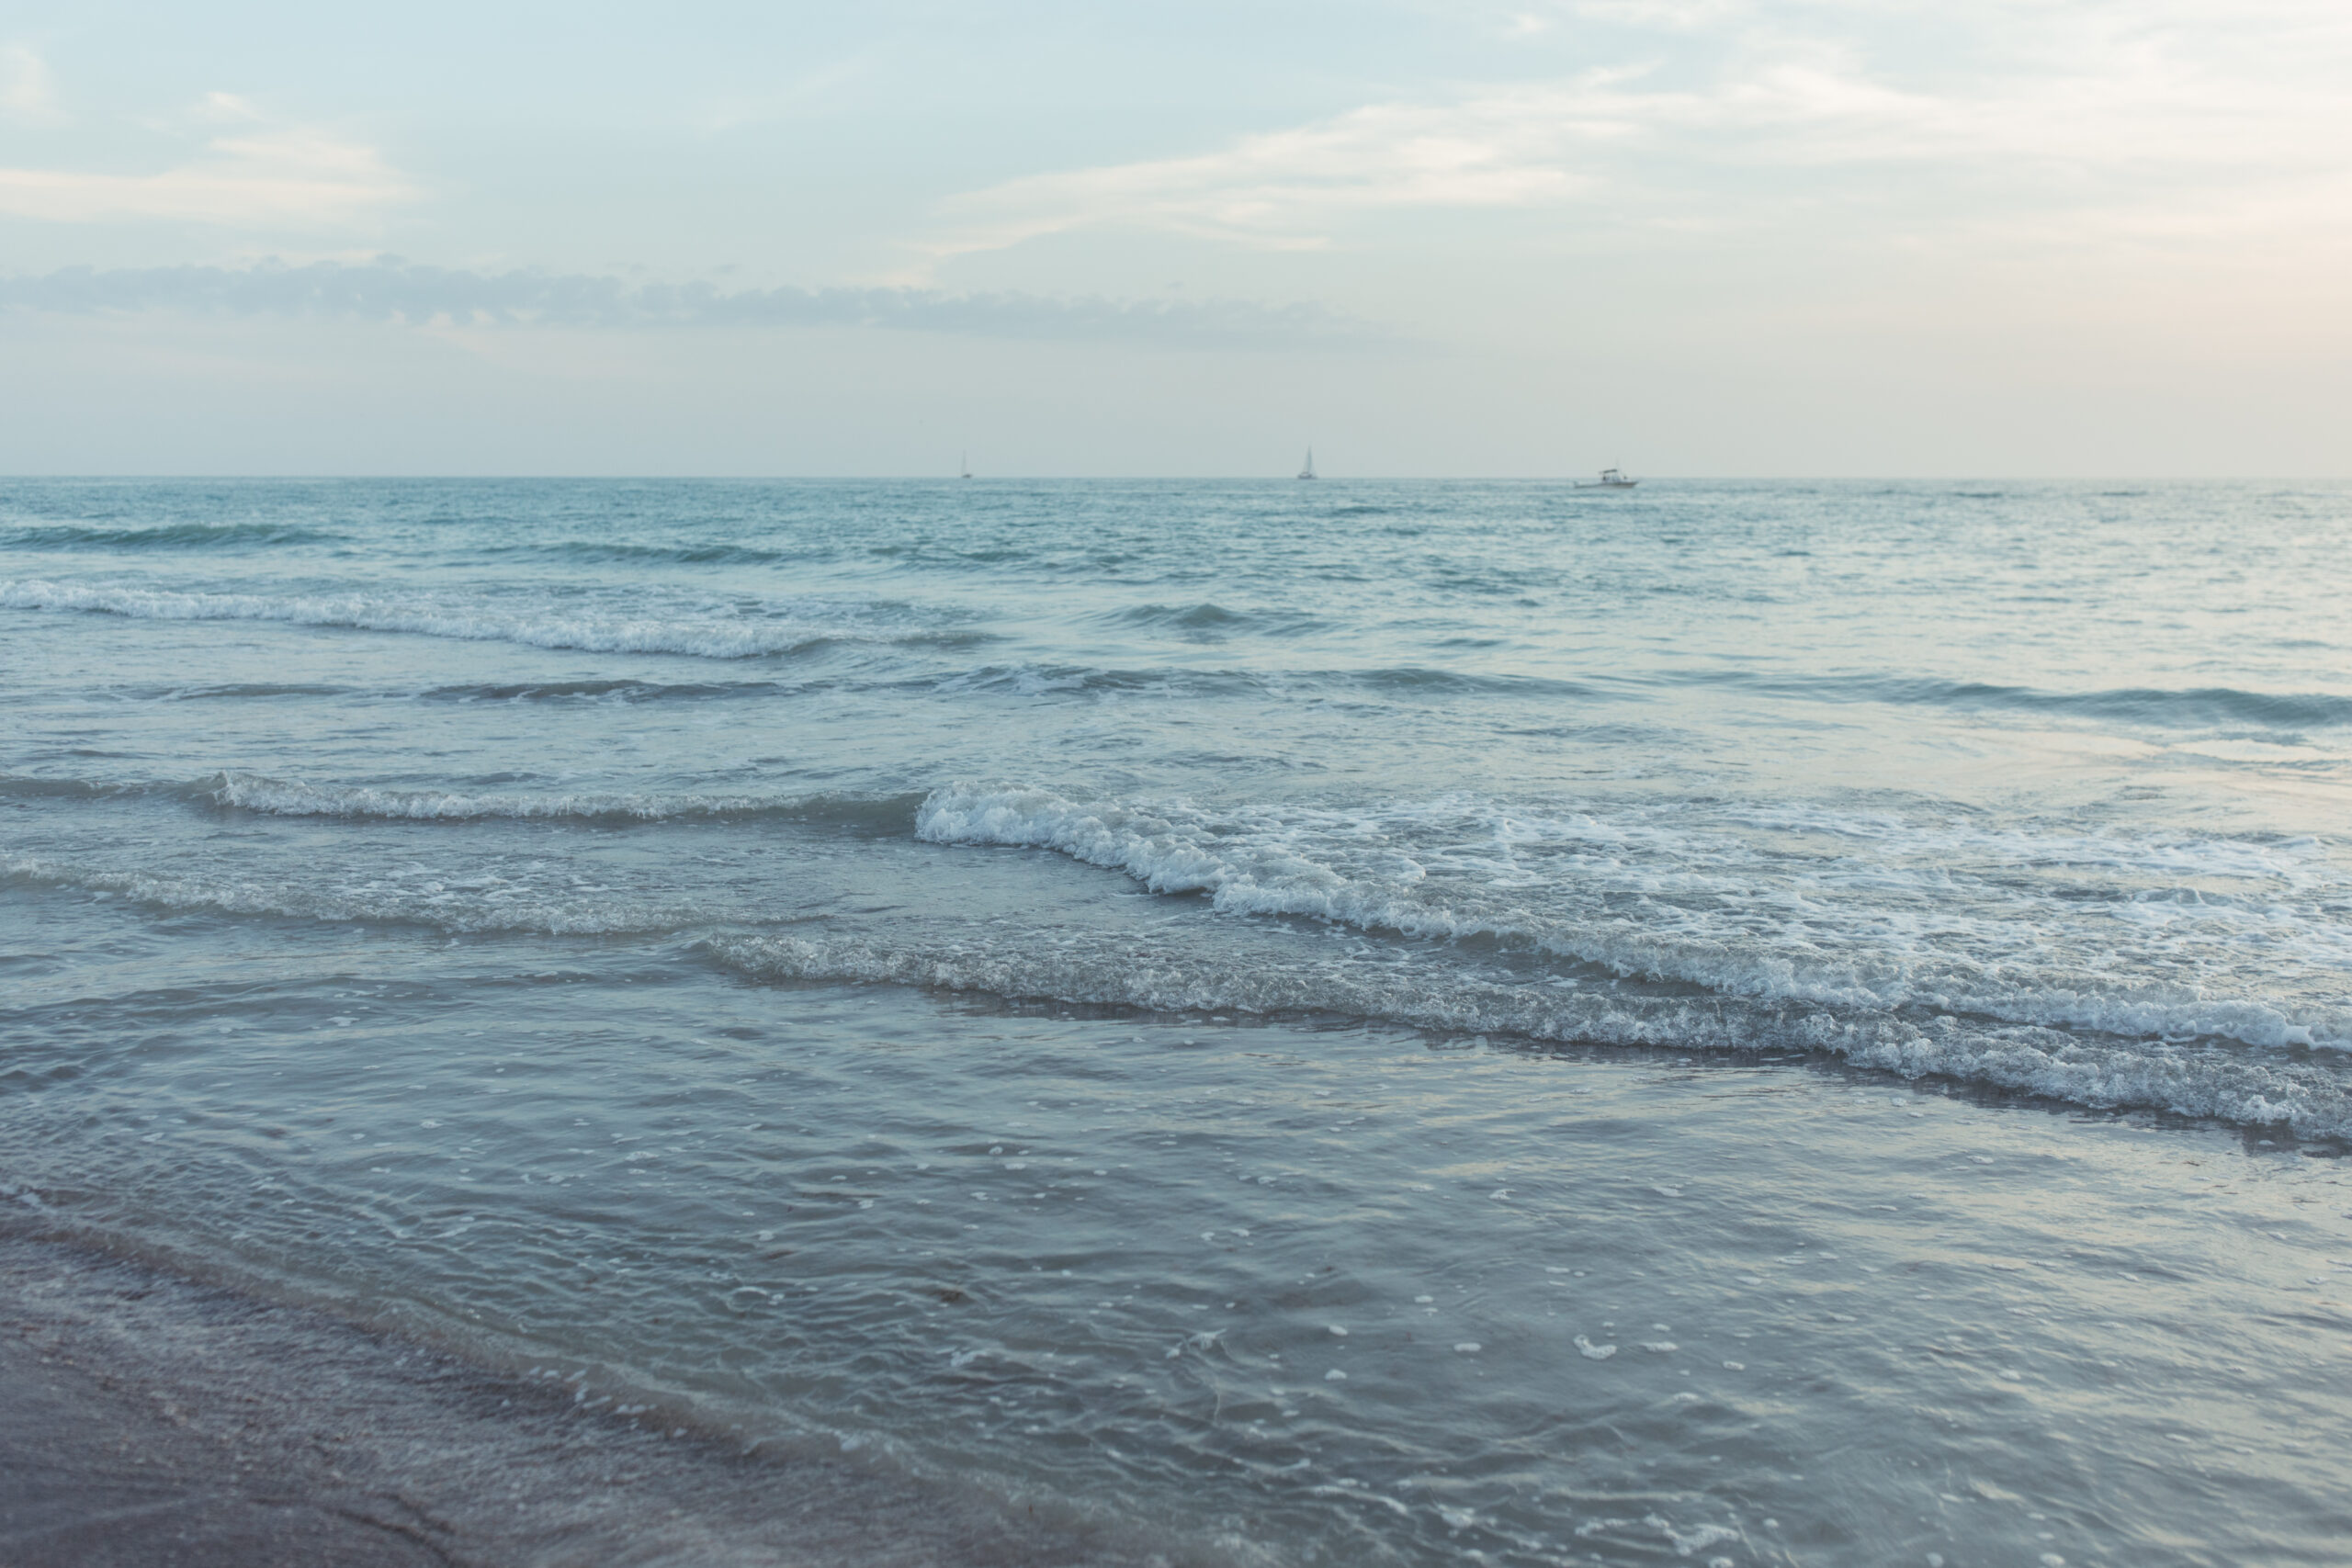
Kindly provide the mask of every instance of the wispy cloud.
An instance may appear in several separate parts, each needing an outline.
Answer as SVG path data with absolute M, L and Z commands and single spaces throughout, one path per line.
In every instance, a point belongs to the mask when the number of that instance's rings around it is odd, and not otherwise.
M 1444 105 L 1377 105 L 1297 128 L 1243 138 L 1215 152 L 1023 177 L 952 200 L 947 209 L 956 231 L 931 248 L 939 255 L 997 249 L 1064 230 L 1105 224 L 1151 228 L 1279 247 L 1307 248 L 1324 243 L 1323 229 L 1340 214 L 1384 208 L 1501 206 L 1566 198 L 1589 183 L 1562 156 L 1575 141 L 1611 137 L 1622 129 L 1567 102 L 1547 102 L 1538 114 L 1519 95 L 1486 95 Z
M 1871 7 L 1764 7 L 1728 0 L 1581 0 L 1517 16 L 1531 30 L 1559 17 L 1684 35 L 1701 17 L 1722 21 L 1720 59 L 1703 67 L 1639 63 L 1560 80 L 1480 86 L 1427 101 L 1379 103 L 1295 127 L 1241 137 L 1204 153 L 1028 175 L 951 198 L 940 231 L 917 247 L 933 261 L 1085 228 L 1148 229 L 1274 249 L 1324 246 L 1361 215 L 1380 209 L 1608 205 L 1663 220 L 1734 219 L 1796 192 L 1809 198 L 1886 197 L 1872 171 L 1913 170 L 1921 181 L 1894 194 L 1898 201 L 1942 181 L 1954 220 L 1977 221 L 1988 207 L 2141 210 L 2222 224 L 2242 217 L 2249 186 L 2294 194 L 2273 208 L 2352 214 L 2352 96 L 2341 88 L 2352 62 L 2352 13 L 2290 0 L 2224 9 L 2187 0 L 2131 0 L 2059 8 L 1995 1 L 1955 51 L 1905 40 L 1912 53 L 1892 65 L 1870 38 L 1814 25 L 1800 32 L 1777 29 L 1790 11 L 1867 17 Z
M 1268 306 L 1242 300 L 1143 301 L 1001 293 L 962 294 L 901 288 L 721 289 L 707 283 L 635 283 L 607 276 L 524 271 L 488 273 L 421 265 L 386 257 L 369 264 L 264 265 L 246 268 L 193 266 L 100 270 L 78 266 L 35 276 L 0 277 L 0 308 L 76 315 L 164 312 L 238 318 L 285 316 L 420 326 L 747 329 L 789 327 L 849 327 L 1021 339 L 1118 339 L 1184 346 L 1342 348 L 1386 340 L 1374 327 L 1308 305 Z
M 344 227 L 419 197 L 421 191 L 375 149 L 320 127 L 278 123 L 243 98 L 216 92 L 200 102 L 194 118 L 211 128 L 197 157 L 146 174 L 53 168 L 0 168 L 0 214 L 54 222 L 163 220 L 242 229 L 290 227 L 314 231 Z
M 0 117 L 20 124 L 41 125 L 59 123 L 63 118 L 51 74 L 44 58 L 30 46 L 21 43 L 0 44 Z

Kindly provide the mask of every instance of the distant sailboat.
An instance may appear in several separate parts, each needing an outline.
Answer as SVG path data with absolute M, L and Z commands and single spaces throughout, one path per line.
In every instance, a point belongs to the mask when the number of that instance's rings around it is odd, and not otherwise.
M 1311 444 L 1307 448 L 1303 467 L 1296 477 L 1302 480 L 1313 480 L 1318 478 L 1315 471 Z
M 960 478 L 967 480 L 974 477 L 968 464 L 968 454 L 965 453 L 959 457 Z
M 1577 481 L 1575 485 L 1575 489 L 1630 489 L 1638 484 L 1639 480 L 1625 477 L 1619 468 L 1610 468 L 1601 470 L 1600 479 L 1593 482 Z

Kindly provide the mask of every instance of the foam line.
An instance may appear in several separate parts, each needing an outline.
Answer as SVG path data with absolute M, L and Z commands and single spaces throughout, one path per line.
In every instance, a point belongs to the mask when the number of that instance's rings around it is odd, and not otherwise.
M 1155 1011 L 1351 1016 L 1455 1034 L 1487 1033 L 1544 1042 L 1650 1048 L 1822 1052 L 1909 1077 L 1946 1076 L 2098 1108 L 2150 1108 L 2253 1125 L 2289 1125 L 2303 1136 L 2352 1136 L 2352 1098 L 2340 1077 L 2316 1066 L 2238 1053 L 2093 1040 L 2042 1027 L 1975 1025 L 1949 1016 L 1914 1021 L 1882 1013 L 1856 1016 L 1816 1008 L 1762 1005 L 1736 998 L 1665 998 L 1498 983 L 1425 965 L 1320 964 L 1174 953 L 1159 944 L 1101 937 L 896 942 L 790 934 L 712 939 L 709 951 L 720 964 L 758 980 L 891 984 L 1056 1002 L 1130 1007 Z
M 917 812 L 917 835 L 937 843 L 1046 848 L 1128 875 L 1156 893 L 1204 895 L 1224 914 L 1301 916 L 1420 939 L 1487 940 L 1598 965 L 1616 975 L 1687 983 L 1750 1000 L 1869 1010 L 1959 1011 L 2007 1021 L 2144 1037 L 2215 1037 L 2259 1046 L 2352 1045 L 2352 1019 L 2340 1009 L 2290 1010 L 2265 997 L 2221 994 L 2197 984 L 2134 981 L 2042 959 L 1998 927 L 2051 909 L 2018 904 L 1975 936 L 1984 952 L 1963 951 L 1915 908 L 1950 868 L 1890 869 L 1886 821 L 1867 825 L 1879 842 L 1838 906 L 1791 917 L 1785 871 L 1767 878 L 1751 844 L 1639 817 L 1546 822 L 1465 799 L 1364 811 L 1252 807 L 1216 813 L 1181 802 L 1075 801 L 1046 789 L 959 784 L 934 792 Z M 2244 844 L 2059 840 L 2032 851 L 2102 863 L 2132 859 L 2154 874 L 2177 875 L 2185 864 L 2220 864 L 2242 874 L 2311 874 L 2288 853 Z M 2184 917 L 2294 936 L 2343 969 L 2342 932 L 2255 899 L 2236 907 L 2219 901 L 2140 915 L 2143 925 Z M 2009 867 L 2033 857 L 2012 844 L 2000 858 Z

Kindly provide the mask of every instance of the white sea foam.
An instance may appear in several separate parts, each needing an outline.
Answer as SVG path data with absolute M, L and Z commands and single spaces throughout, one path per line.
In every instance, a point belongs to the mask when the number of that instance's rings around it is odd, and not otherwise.
M 1432 954 L 1424 961 L 1352 962 L 1341 955 L 1317 961 L 1283 950 L 1243 957 L 1229 948 L 1192 951 L 1174 940 L 991 928 L 984 934 L 933 940 L 781 933 L 712 938 L 709 950 L 719 962 L 759 979 L 880 983 L 1181 1013 L 1345 1014 L 1464 1036 L 1476 1031 L 1540 1041 L 1646 1048 L 1824 1051 L 1909 1077 L 1937 1076 L 1973 1080 L 2096 1107 L 2150 1107 L 2241 1122 L 2286 1124 L 2307 1135 L 2352 1135 L 2352 1088 L 2324 1066 L 2227 1050 L 2075 1034 L 2043 1026 L 1973 1023 L 1946 1015 L 1915 1021 L 1886 1013 L 1729 997 L 1654 997 L 1600 988 L 1565 990 L 1487 977 Z
M 2325 903 L 2352 890 L 2310 846 L 2019 831 L 1907 822 L 1889 815 L 1780 814 L 1773 833 L 1818 835 L 1841 827 L 1871 842 L 1867 855 L 1759 840 L 1736 815 L 1696 825 L 1680 807 L 1544 815 L 1466 796 L 1351 809 L 1253 806 L 1213 810 L 1180 801 L 1076 800 L 1051 790 L 960 784 L 933 793 L 917 814 L 917 834 L 938 843 L 1041 847 L 1127 874 L 1157 893 L 1205 895 L 1223 913 L 1301 916 L 1418 938 L 1486 939 L 1654 980 L 1696 984 L 1716 994 L 1859 1010 L 1952 1011 L 2012 1022 L 2154 1038 L 2211 1037 L 2264 1046 L 2352 1044 L 2352 1013 L 2341 1002 L 2341 976 L 2352 968 L 2352 933 L 2326 917 Z M 2148 884 L 2139 897 L 2091 902 L 2034 881 L 2036 869 L 2054 864 L 2123 867 Z M 2334 999 L 2291 999 L 2255 988 L 2301 974 Z M 2248 884 L 2242 897 L 2182 883 L 2191 877 Z M 2174 981 L 2118 977 L 2186 969 L 2197 978 Z M 2246 969 L 2243 953 L 2260 942 L 2261 965 Z
M 444 878 L 417 868 L 355 881 L 347 886 L 305 887 L 283 877 L 267 880 L 76 865 L 38 856 L 0 857 L 0 880 L 47 887 L 116 896 L 164 909 L 345 922 L 412 922 L 451 932 L 525 931 L 556 935 L 656 934 L 718 923 L 730 918 L 743 924 L 741 914 L 688 904 L 575 891 L 510 881 L 490 873 Z
M 682 818 L 767 816 L 902 821 L 913 797 L 842 795 L 722 795 L 702 794 L 469 792 L 430 789 L 397 789 L 319 784 L 232 771 L 198 786 L 201 795 L 217 805 L 276 815 L 412 820 L 537 819 L 615 818 L 652 821 Z
M 459 820 L 489 818 L 548 818 L 617 817 L 650 820 L 684 816 L 741 811 L 758 804 L 746 798 L 708 796 L 664 797 L 638 795 L 526 795 L 499 791 L 475 795 L 436 790 L 402 790 L 327 785 L 232 773 L 207 794 L 219 805 L 275 815 L 345 817 L 415 820 Z
M 736 660 L 790 653 L 833 641 L 930 641 L 946 633 L 953 624 L 936 614 L 854 600 L 801 599 L 756 603 L 657 600 L 661 614 L 633 614 L 626 604 L 605 608 L 594 600 L 556 601 L 490 594 L 458 597 L 356 592 L 315 595 L 187 592 L 124 585 L 94 585 L 30 579 L 0 581 L 0 607 L 97 613 L 150 620 L 269 622 L 609 653 L 667 654 L 718 660 Z

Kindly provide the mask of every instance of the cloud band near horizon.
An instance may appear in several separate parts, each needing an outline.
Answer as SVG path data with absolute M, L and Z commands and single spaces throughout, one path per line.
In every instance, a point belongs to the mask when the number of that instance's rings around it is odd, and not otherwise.
M 0 309 L 73 316 L 159 313 L 238 318 L 277 316 L 414 326 L 720 329 L 844 327 L 1021 339 L 1113 339 L 1199 347 L 1357 348 L 1386 338 L 1374 326 L 1309 304 L 1267 305 L 1243 300 L 1159 301 L 1001 292 L 963 294 L 913 288 L 778 288 L 728 291 L 707 282 L 638 283 L 609 276 L 517 269 L 496 273 L 437 267 L 386 257 L 368 263 L 261 264 L 243 268 L 195 265 L 109 269 L 76 266 L 35 276 L 0 276 Z

